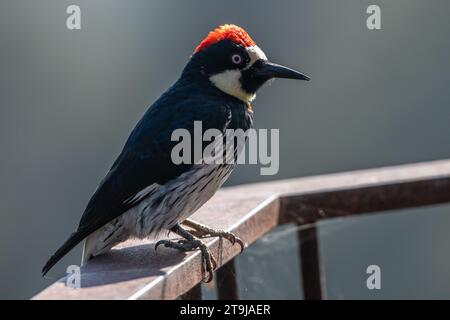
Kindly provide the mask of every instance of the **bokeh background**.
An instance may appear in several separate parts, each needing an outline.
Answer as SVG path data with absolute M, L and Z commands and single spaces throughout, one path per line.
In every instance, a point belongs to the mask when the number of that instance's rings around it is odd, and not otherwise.
M 211 29 L 222 23 L 235 23 L 244 27 L 272 60 L 302 70 L 313 78 L 309 83 L 279 80 L 260 91 L 254 105 L 257 128 L 280 128 L 280 172 L 275 176 L 259 176 L 259 166 L 240 166 L 228 181 L 228 185 L 446 158 L 450 158 L 450 16 L 450 2 L 446 0 L 339 0 L 246 1 L 102 0 L 0 0 L 0 298 L 29 298 L 62 275 L 67 264 L 79 262 L 79 247 L 45 278 L 41 278 L 40 269 L 50 255 L 76 227 L 85 204 L 119 152 L 129 133 L 150 104 L 175 80 L 195 47 Z M 383 215 L 327 222 L 320 225 L 322 254 L 324 258 L 329 298 L 450 298 L 449 247 L 450 206 L 414 209 L 414 214 Z M 302 298 L 298 284 L 298 265 L 295 230 L 282 229 L 264 238 L 239 259 L 239 276 L 242 280 L 242 295 L 247 298 Z M 382 291 L 369 291 L 365 286 L 366 266 L 377 263 L 382 268 Z M 380 5 L 382 14 L 382 31 L 369 31 L 366 27 L 366 8 L 371 4 Z M 66 28 L 66 7 L 71 4 L 81 5 L 82 30 L 70 31 Z

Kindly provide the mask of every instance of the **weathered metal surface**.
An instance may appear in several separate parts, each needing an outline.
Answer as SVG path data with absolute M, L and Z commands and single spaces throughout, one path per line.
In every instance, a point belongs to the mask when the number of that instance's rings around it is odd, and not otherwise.
M 69 288 L 64 285 L 64 281 L 57 282 L 37 295 L 33 299 L 174 299 L 185 293 L 201 281 L 202 277 L 201 268 L 201 257 L 198 251 L 186 253 L 181 253 L 175 250 L 166 248 L 158 248 L 157 254 L 153 248 L 154 244 L 149 241 L 131 240 L 119 246 L 110 253 L 93 259 L 82 269 L 81 284 L 82 288 L 76 289 Z M 231 203 L 230 201 L 220 204 L 220 212 L 217 208 L 209 214 L 196 215 L 197 221 L 223 229 L 232 231 L 248 244 L 252 243 L 277 225 L 279 208 L 277 200 L 270 200 L 261 204 L 240 207 L 239 203 Z M 226 240 L 213 239 L 206 241 L 212 253 L 216 258 L 219 268 L 240 253 L 240 249 L 238 245 L 233 246 Z
M 300 263 L 301 267 L 301 276 L 303 287 L 304 298 L 307 300 L 319 300 L 326 299 L 325 275 L 322 269 L 319 246 L 318 230 L 316 225 L 312 225 L 308 228 L 299 228 L 298 234 Z
M 257 184 L 252 184 L 223 189 L 191 218 L 205 224 L 234 232 L 249 245 L 280 223 L 291 222 L 302 224 L 321 219 L 375 211 L 445 202 L 450 200 L 450 159 L 425 163 L 374 169 Z M 143 240 L 130 240 L 120 245 L 109 254 L 93 259 L 82 269 L 81 289 L 66 288 L 63 281 L 57 282 L 36 295 L 33 299 L 174 299 L 187 292 L 201 281 L 200 252 L 182 253 L 164 247 L 155 254 L 152 242 Z M 208 246 L 217 259 L 219 267 L 231 260 L 239 253 L 239 247 L 230 245 L 228 241 L 208 240 Z
M 440 177 L 427 180 L 404 182 L 393 184 L 384 184 L 360 188 L 330 191 L 326 192 L 310 194 L 285 196 L 281 200 L 281 208 L 280 223 L 293 222 L 300 224 L 312 223 L 319 220 L 358 214 L 365 213 L 382 212 L 388 210 L 421 206 L 442 203 L 450 201 L 450 177 Z
M 216 280 L 218 296 L 219 300 L 239 300 L 239 294 L 237 277 L 234 258 L 221 267 L 216 273 Z
M 182 300 L 201 300 L 203 299 L 202 292 L 202 288 L 201 283 L 199 283 L 196 285 L 187 292 L 183 294 L 179 297 Z

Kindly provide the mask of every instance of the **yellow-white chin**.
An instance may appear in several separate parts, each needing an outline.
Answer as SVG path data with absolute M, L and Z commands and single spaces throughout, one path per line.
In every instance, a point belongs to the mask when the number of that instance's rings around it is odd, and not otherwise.
M 257 94 L 253 93 L 248 93 L 242 89 L 241 79 L 242 75 L 240 70 L 227 70 L 221 73 L 217 74 L 210 77 L 210 81 L 220 90 L 245 102 L 250 102 L 254 100 Z
M 213 75 L 209 78 L 212 83 L 219 89 L 224 92 L 241 100 L 248 103 L 254 100 L 257 94 L 253 93 L 249 93 L 242 89 L 242 85 L 241 81 L 242 75 L 241 70 L 237 69 L 227 70 L 221 73 Z M 249 69 L 256 61 L 261 60 L 267 61 L 267 58 L 263 51 L 257 46 L 246 47 L 246 50 L 250 58 L 250 62 L 245 69 Z

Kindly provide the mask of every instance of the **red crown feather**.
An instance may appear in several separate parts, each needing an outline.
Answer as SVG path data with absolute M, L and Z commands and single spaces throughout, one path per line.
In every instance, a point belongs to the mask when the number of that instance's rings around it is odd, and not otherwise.
M 237 44 L 241 45 L 245 47 L 255 46 L 256 44 L 251 38 L 245 30 L 235 25 L 231 24 L 226 24 L 221 26 L 210 32 L 206 38 L 198 45 L 194 52 L 195 53 L 207 48 L 212 45 L 220 41 L 227 39 L 232 41 Z

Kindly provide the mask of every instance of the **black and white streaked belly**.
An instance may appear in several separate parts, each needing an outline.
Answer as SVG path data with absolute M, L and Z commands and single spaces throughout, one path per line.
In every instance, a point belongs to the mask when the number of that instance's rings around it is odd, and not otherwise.
M 132 237 L 140 238 L 157 237 L 163 231 L 169 229 L 178 223 L 184 221 L 212 197 L 229 176 L 235 164 L 203 164 L 196 165 L 189 171 L 163 185 L 153 184 L 136 195 L 141 200 L 137 205 L 95 232 L 86 239 L 83 255 L 84 259 L 107 252 L 113 246 Z

